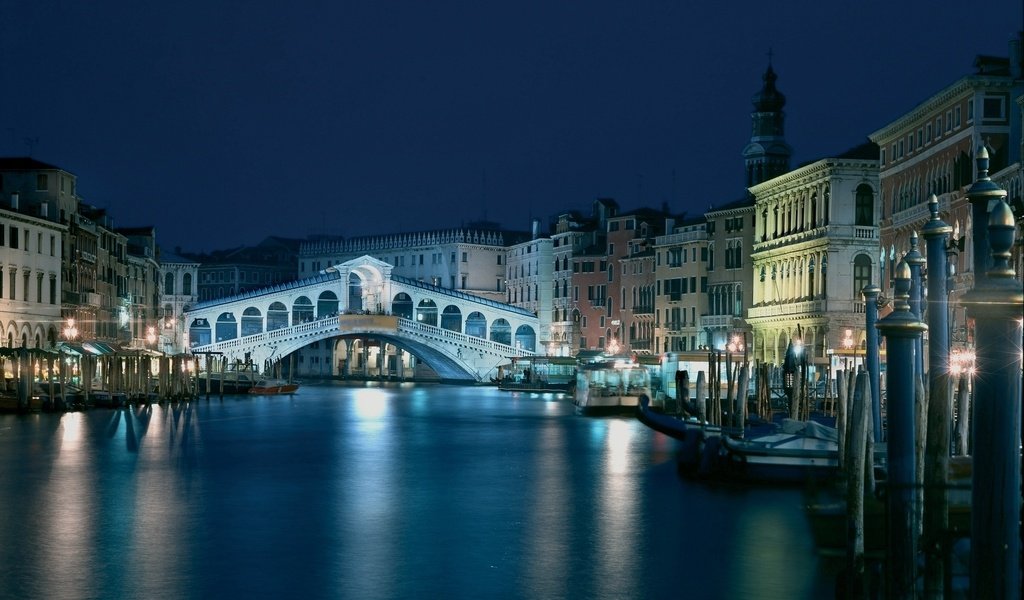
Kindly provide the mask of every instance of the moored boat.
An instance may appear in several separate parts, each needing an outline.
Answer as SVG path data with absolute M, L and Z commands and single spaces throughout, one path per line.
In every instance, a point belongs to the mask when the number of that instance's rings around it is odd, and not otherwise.
M 641 396 L 650 395 L 650 376 L 648 370 L 634 362 L 626 359 L 615 359 L 583 364 L 578 367 L 574 400 L 578 413 L 591 416 L 606 415 L 631 415 L 636 411 Z
M 198 374 L 198 394 L 203 394 L 207 392 L 218 394 L 245 394 L 251 389 L 259 378 L 258 374 L 254 370 L 251 365 L 229 365 L 224 371 L 202 372 Z
M 510 364 L 499 367 L 499 375 L 496 381 L 499 389 L 507 391 L 516 391 L 546 393 L 571 393 L 575 385 L 576 369 L 576 359 L 572 357 L 546 356 L 529 356 L 525 357 L 512 357 Z
M 299 384 L 295 382 L 290 382 L 282 379 L 264 378 L 257 381 L 247 392 L 251 394 L 291 394 L 296 392 L 299 388 Z
M 836 429 L 811 421 L 807 422 L 785 419 L 778 431 L 747 439 L 726 436 L 722 438 L 723 453 L 728 462 L 725 468 L 745 480 L 779 483 L 798 483 L 813 479 L 825 479 L 837 476 L 839 472 L 838 435 Z

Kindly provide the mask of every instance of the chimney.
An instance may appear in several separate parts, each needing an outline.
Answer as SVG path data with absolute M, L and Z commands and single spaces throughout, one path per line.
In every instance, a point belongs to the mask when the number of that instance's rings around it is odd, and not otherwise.
M 532 221 L 531 231 L 532 235 L 532 239 L 537 239 L 539 234 L 539 219 L 535 218 Z
M 18 210 L 19 206 L 19 192 L 12 192 L 11 197 L 11 208 L 14 210 Z

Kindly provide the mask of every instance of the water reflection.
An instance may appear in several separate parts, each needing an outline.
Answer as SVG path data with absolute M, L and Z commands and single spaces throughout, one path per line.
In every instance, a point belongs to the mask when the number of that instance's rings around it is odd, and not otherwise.
M 510 395 L 490 389 L 433 386 L 356 388 L 307 386 L 295 398 L 239 398 L 61 415 L 0 416 L 0 505 L 18 516 L 0 521 L 0 597 L 164 597 L 543 598 L 702 597 L 817 598 L 816 562 L 800 507 L 800 493 L 722 490 L 678 479 L 670 445 L 631 418 L 590 419 L 574 415 L 571 403 L 532 395 Z

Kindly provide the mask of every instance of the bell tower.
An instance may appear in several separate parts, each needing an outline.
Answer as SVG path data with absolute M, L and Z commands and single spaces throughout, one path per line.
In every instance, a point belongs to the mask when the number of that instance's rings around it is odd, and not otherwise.
M 790 146 L 784 141 L 785 96 L 777 90 L 775 84 L 777 77 L 771 65 L 771 55 L 769 51 L 769 64 L 763 76 L 763 87 L 752 98 L 754 109 L 751 114 L 752 124 L 752 132 L 750 140 L 743 152 L 746 170 L 746 186 L 749 187 L 773 178 L 789 171 L 789 159 L 792 153 Z

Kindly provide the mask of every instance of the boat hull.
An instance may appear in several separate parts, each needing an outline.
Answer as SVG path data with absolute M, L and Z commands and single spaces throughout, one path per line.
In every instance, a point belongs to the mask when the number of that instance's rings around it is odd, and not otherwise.
M 249 394 L 265 395 L 278 394 L 290 394 L 294 393 L 298 390 L 299 386 L 298 384 L 285 384 L 262 386 L 258 384 L 248 390 Z

